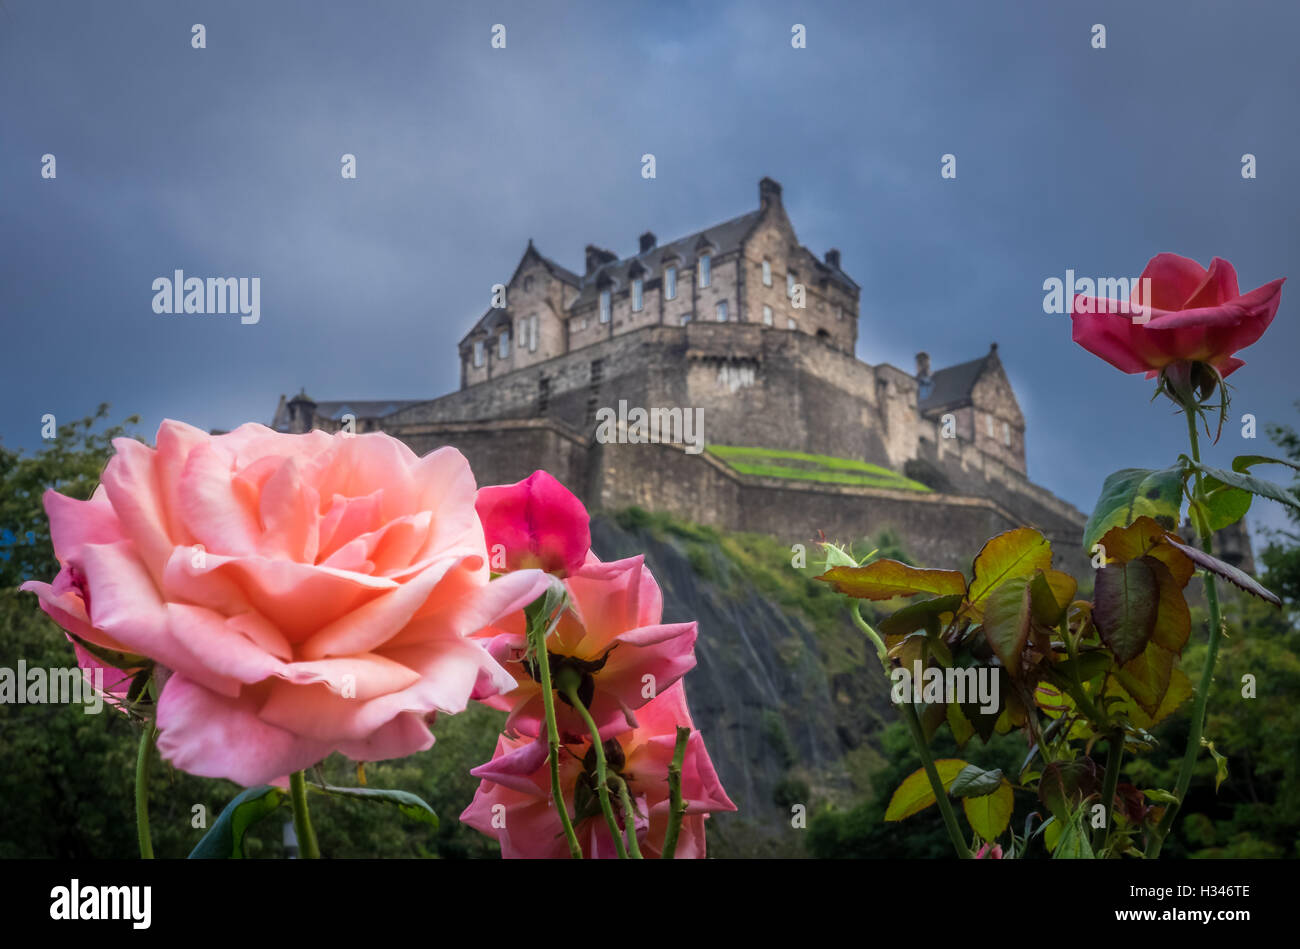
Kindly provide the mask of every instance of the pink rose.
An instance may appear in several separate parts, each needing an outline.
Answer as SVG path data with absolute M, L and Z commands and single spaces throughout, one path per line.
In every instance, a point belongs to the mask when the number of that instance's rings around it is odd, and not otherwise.
M 546 471 L 537 470 L 525 480 L 510 485 L 490 486 L 480 488 L 475 505 L 482 521 L 493 568 L 499 572 L 535 566 L 560 576 L 576 572 L 586 560 L 591 543 L 588 514 L 582 502 Z M 504 565 L 500 563 L 498 551 L 504 551 Z
M 504 858 L 561 858 L 569 856 L 559 818 L 552 804 L 546 741 L 501 736 L 492 761 L 470 772 L 484 780 L 460 820 L 499 840 Z M 678 724 L 693 728 L 682 685 L 678 683 L 641 708 L 639 727 L 606 740 L 607 768 L 627 783 L 634 810 L 632 818 L 641 851 L 645 857 L 660 857 L 670 814 L 668 771 L 674 749 Z M 688 740 L 682 771 L 682 794 L 686 807 L 675 855 L 676 859 L 701 858 L 705 855 L 705 820 L 710 812 L 736 810 L 722 787 L 698 731 L 693 730 Z M 585 857 L 614 858 L 617 854 L 606 823 L 595 802 L 594 757 L 587 754 L 591 742 L 582 742 L 561 750 L 561 787 Z M 616 789 L 611 787 L 611 797 L 620 827 L 627 826 Z
M 427 724 L 435 711 L 462 711 L 472 691 L 514 686 L 512 679 L 469 634 L 526 604 L 544 590 L 548 578 L 538 571 L 524 571 L 490 582 L 482 528 L 474 509 L 475 481 L 463 456 L 449 448 L 418 458 L 402 443 L 384 434 L 280 434 L 254 423 L 217 437 L 169 419 L 161 425 L 154 450 L 132 439 L 118 439 L 98 490 L 84 503 L 48 491 L 44 499 L 61 572 L 53 584 L 27 582 L 46 612 L 70 632 L 98 646 L 149 657 L 168 675 L 157 706 L 158 746 L 163 757 L 187 772 L 254 786 L 305 768 L 336 750 L 359 761 L 398 757 L 429 748 L 433 740 Z
M 1214 257 L 1208 271 L 1191 259 L 1165 252 L 1151 259 L 1141 277 L 1151 279 L 1150 300 L 1138 300 L 1138 290 L 1133 300 L 1151 308 L 1146 322 L 1134 322 L 1142 317 L 1121 313 L 1113 301 L 1076 295 L 1072 306 L 1073 340 L 1125 373 L 1146 372 L 1149 379 L 1171 363 L 1202 362 L 1215 366 L 1224 378 L 1245 363 L 1233 354 L 1257 341 L 1267 329 L 1278 309 L 1283 279 L 1274 280 L 1244 295 L 1239 292 L 1236 272 L 1229 262 Z
M 589 561 L 579 572 L 562 580 L 571 602 L 547 642 L 553 682 L 557 671 L 565 665 L 576 670 L 583 680 L 577 692 L 604 737 L 636 725 L 635 711 L 695 666 L 696 623 L 662 624 L 662 593 L 640 556 L 608 563 Z M 532 737 L 540 735 L 545 716 L 541 688 L 532 668 L 523 661 L 527 646 L 525 620 L 521 611 L 475 634 L 487 644 L 492 656 L 512 673 L 517 687 L 481 698 L 489 706 L 510 712 L 504 729 Z M 559 730 L 564 740 L 581 740 L 589 729 L 565 696 L 557 692 L 555 705 Z

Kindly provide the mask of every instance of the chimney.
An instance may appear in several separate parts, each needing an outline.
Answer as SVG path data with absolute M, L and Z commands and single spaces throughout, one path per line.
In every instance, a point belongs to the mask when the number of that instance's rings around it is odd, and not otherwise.
M 782 203 L 782 190 L 781 185 L 769 177 L 763 177 L 759 183 L 760 208 L 765 209 L 772 207 L 780 207 Z
M 639 240 L 639 253 L 644 253 L 656 246 L 656 235 L 652 232 L 648 231 L 640 235 Z
M 588 276 L 603 265 L 617 260 L 618 255 L 590 244 L 585 248 L 586 268 L 585 272 Z
M 916 354 L 916 378 L 920 381 L 928 380 L 930 375 L 930 355 L 923 351 Z
M 825 252 L 825 262 L 829 265 L 837 270 L 841 270 L 840 261 L 840 251 L 837 249 L 831 249 Z

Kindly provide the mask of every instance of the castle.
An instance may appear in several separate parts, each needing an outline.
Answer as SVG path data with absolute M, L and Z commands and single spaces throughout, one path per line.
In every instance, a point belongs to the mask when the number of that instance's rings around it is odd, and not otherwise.
M 544 467 L 595 509 L 614 510 L 634 505 L 727 529 L 769 533 L 790 543 L 808 542 L 820 532 L 845 541 L 894 530 L 918 563 L 962 567 L 990 535 L 1025 523 L 1041 529 L 1069 562 L 1077 562 L 1084 515 L 1026 477 L 1024 419 L 994 343 L 983 357 L 933 371 L 926 353 L 918 353 L 914 372 L 855 358 L 861 288 L 843 269 L 837 249 L 819 258 L 799 242 L 775 180 L 763 178 L 756 210 L 663 245 L 648 231 L 628 258 L 589 244 L 581 275 L 544 256 L 530 240 L 513 274 L 459 345 L 460 390 L 428 401 L 315 402 L 303 392 L 278 404 L 271 427 L 288 433 L 319 429 L 389 432 L 422 453 L 449 443 L 468 456 L 480 484 L 514 482 Z M 596 438 L 596 418 L 622 403 L 643 409 L 695 411 L 703 421 L 706 449 L 634 438 Z

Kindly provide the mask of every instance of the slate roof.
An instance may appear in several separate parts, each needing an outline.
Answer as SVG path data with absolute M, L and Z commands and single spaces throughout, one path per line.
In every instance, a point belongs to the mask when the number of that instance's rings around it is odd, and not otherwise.
M 954 407 L 970 399 L 975 385 L 993 354 L 992 352 L 983 357 L 935 371 L 931 376 L 930 390 L 923 395 L 918 392 L 918 407 L 922 413 Z
M 345 414 L 352 414 L 356 419 L 369 418 L 381 418 L 425 400 L 393 400 L 387 401 L 374 400 L 370 401 L 332 401 L 315 403 L 315 415 L 338 420 Z
M 665 260 L 674 255 L 678 258 L 675 264 L 683 269 L 693 268 L 707 245 L 711 254 L 718 256 L 737 250 L 744 239 L 757 223 L 763 211 L 755 210 L 719 224 L 626 258 L 605 264 L 592 273 L 581 278 L 579 295 L 569 305 L 570 311 L 593 303 L 598 295 L 603 276 L 612 280 L 613 289 L 625 288 L 631 280 L 630 271 L 634 263 L 639 263 L 647 272 L 643 275 L 648 279 L 661 276 Z

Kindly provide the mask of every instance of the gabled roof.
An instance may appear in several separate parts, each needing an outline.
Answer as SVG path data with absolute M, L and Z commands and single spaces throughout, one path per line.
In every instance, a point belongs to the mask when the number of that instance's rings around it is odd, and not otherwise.
M 531 255 L 537 259 L 554 277 L 574 287 L 578 287 L 581 281 L 580 277 L 558 263 L 542 254 L 538 251 L 530 238 L 524 254 L 511 278 L 512 282 Z
M 924 413 L 956 407 L 970 401 L 974 387 L 991 360 L 996 360 L 996 350 L 992 348 L 988 354 L 980 358 L 935 371 L 930 378 L 929 392 L 918 391 L 918 408 Z

